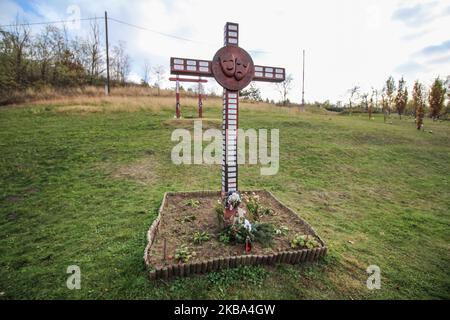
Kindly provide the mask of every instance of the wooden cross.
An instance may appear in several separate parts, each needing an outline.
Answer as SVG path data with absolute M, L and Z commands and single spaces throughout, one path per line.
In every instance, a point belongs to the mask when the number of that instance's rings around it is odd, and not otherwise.
M 254 65 L 251 56 L 243 49 L 238 46 L 239 42 L 239 27 L 237 23 L 226 22 L 224 30 L 224 46 L 217 51 L 212 61 L 170 57 L 170 64 L 171 74 L 180 75 L 186 75 L 206 77 L 214 77 L 217 82 L 223 87 L 223 123 L 222 127 L 223 137 L 222 182 L 222 195 L 225 196 L 229 192 L 238 190 L 237 142 L 239 91 L 246 87 L 251 81 L 274 82 L 281 82 L 285 80 L 285 69 L 283 68 Z

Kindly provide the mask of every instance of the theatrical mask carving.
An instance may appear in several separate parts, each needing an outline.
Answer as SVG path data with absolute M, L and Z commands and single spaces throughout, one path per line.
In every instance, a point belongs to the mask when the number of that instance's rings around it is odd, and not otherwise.
M 244 60 L 239 57 L 236 60 L 236 64 L 235 69 L 236 69 L 234 77 L 235 77 L 235 79 L 239 81 L 244 78 L 244 77 L 247 73 L 249 68 L 249 62 Z
M 220 63 L 222 70 L 227 77 L 233 77 L 238 81 L 244 78 L 248 71 L 249 67 L 249 62 L 239 56 L 235 57 L 235 55 L 229 53 L 225 53 L 224 55 L 220 57 Z
M 226 76 L 231 77 L 233 77 L 236 69 L 235 58 L 233 54 L 226 53 L 222 56 L 220 56 L 220 63 L 222 70 Z

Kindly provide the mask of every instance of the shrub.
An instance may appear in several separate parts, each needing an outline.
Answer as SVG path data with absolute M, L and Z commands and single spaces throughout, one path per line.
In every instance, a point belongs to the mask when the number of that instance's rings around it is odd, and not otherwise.
M 189 259 L 195 254 L 190 252 L 188 247 L 186 245 L 182 245 L 181 247 L 176 249 L 175 253 L 175 257 L 176 261 L 181 262 L 188 262 L 189 260 Z
M 224 228 L 220 234 L 219 237 L 228 237 L 229 241 L 229 242 L 238 243 L 245 243 L 246 238 L 248 237 L 252 240 L 254 240 L 254 236 L 249 230 L 245 228 L 243 224 L 234 224 Z
M 228 234 L 222 233 L 219 236 L 219 242 L 221 242 L 225 244 L 229 244 L 230 242 L 230 238 Z
M 188 215 L 186 216 L 181 219 L 181 223 L 185 223 L 194 221 L 195 219 L 196 221 L 196 216 L 194 215 Z
M 195 244 L 201 244 L 203 242 L 208 241 L 210 237 L 208 233 L 204 231 L 204 232 L 195 231 L 193 236 L 193 240 Z
M 259 201 L 259 196 L 254 193 L 252 193 L 252 195 L 244 197 L 246 204 L 248 210 L 252 217 L 253 221 L 260 221 L 261 217 L 265 215 L 273 215 L 274 213 L 273 209 L 262 206 Z
M 216 214 L 218 222 L 218 225 L 222 228 L 224 224 L 224 209 L 223 204 L 219 202 L 215 205 L 214 210 Z
M 276 236 L 283 236 L 287 235 L 287 234 L 289 230 L 289 228 L 285 226 L 281 226 L 281 227 L 277 229 L 276 228 L 274 232 Z
M 195 208 L 199 207 L 200 203 L 198 200 L 192 199 L 190 199 L 185 202 L 185 205 L 189 206 L 193 208 Z
M 275 229 L 272 224 L 262 223 L 257 223 L 257 222 L 253 224 L 252 228 L 252 232 L 254 236 L 254 240 L 260 243 L 264 246 L 268 246 L 272 243 L 274 232 L 275 234 Z
M 231 225 L 222 230 L 219 236 L 219 242 L 222 237 L 224 244 L 227 238 L 228 242 L 239 243 L 245 243 L 248 236 L 251 241 L 255 241 L 260 243 L 264 246 L 267 246 L 271 244 L 275 231 L 274 227 L 270 224 L 264 223 L 254 223 L 251 228 L 251 231 L 243 226 L 245 224 L 237 224 Z
M 306 235 L 296 235 L 291 241 L 291 247 L 295 249 L 298 248 L 304 248 L 311 249 L 319 246 L 319 245 L 318 241 L 313 238 L 312 236 Z

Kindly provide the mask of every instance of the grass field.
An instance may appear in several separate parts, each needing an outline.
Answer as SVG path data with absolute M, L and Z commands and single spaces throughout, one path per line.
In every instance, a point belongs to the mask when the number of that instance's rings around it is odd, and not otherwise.
M 164 191 L 218 189 L 220 185 L 220 169 L 218 165 L 174 166 L 170 160 L 170 152 L 175 143 L 169 140 L 173 127 L 167 120 L 173 118 L 173 98 L 132 97 L 90 98 L 38 103 L 31 105 L 0 108 L 0 299 L 118 299 L 208 298 L 255 299 L 382 299 L 450 299 L 450 123 L 425 121 L 425 128 L 433 132 L 417 132 L 411 119 L 392 119 L 392 124 L 384 124 L 381 116 L 371 121 L 364 115 L 345 116 L 322 112 L 300 112 L 268 105 L 242 104 L 239 124 L 244 128 L 280 128 L 280 170 L 276 176 L 260 176 L 258 166 L 241 166 L 240 171 L 241 189 L 266 188 L 309 222 L 329 245 L 328 257 L 319 263 L 289 266 L 243 268 L 166 282 L 148 280 L 143 258 L 147 229 L 156 215 Z M 377 264 L 381 269 L 381 290 L 369 291 L 366 286 L 366 267 Z M 68 290 L 66 286 L 68 265 L 78 265 L 81 269 L 81 290 Z M 219 99 L 204 102 L 204 117 L 220 119 Z M 195 115 L 195 100 L 184 100 L 193 106 L 183 108 L 184 116 Z

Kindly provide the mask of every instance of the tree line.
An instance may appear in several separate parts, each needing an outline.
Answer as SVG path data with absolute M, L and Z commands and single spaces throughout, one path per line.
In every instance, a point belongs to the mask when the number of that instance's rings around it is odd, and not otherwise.
M 38 88 L 45 85 L 56 87 L 73 87 L 89 85 L 105 85 L 106 65 L 105 49 L 101 40 L 101 32 L 99 26 L 96 22 L 91 22 L 88 34 L 84 38 L 77 36 L 69 39 L 67 27 L 59 27 L 52 25 L 47 25 L 38 33 L 32 33 L 30 27 L 25 24 L 20 24 L 17 19 L 14 25 L 6 29 L 0 29 L 0 92 L 3 102 L 7 101 L 8 93 L 33 87 Z M 110 48 L 110 77 L 113 84 L 124 84 L 130 69 L 130 58 L 126 51 L 125 42 L 120 41 Z
M 450 108 L 450 92 L 446 88 L 448 81 L 444 81 L 438 77 L 434 80 L 429 90 L 426 90 L 424 85 L 418 80 L 415 81 L 413 87 L 410 97 L 406 83 L 403 77 L 399 79 L 397 84 L 391 75 L 386 81 L 384 86 L 380 91 L 376 89 L 372 88 L 371 92 L 361 92 L 359 86 L 355 86 L 348 90 L 349 95 L 348 108 L 350 113 L 358 110 L 358 108 L 368 113 L 370 119 L 373 112 L 383 112 L 385 123 L 392 113 L 397 113 L 400 119 L 404 115 L 412 116 L 416 119 L 417 129 L 423 128 L 423 119 L 427 113 L 432 120 L 447 119 Z M 448 100 L 445 106 L 446 96 Z

